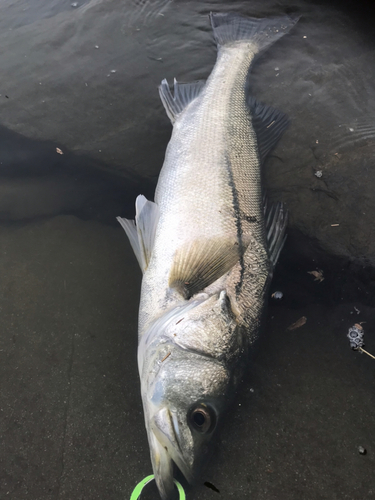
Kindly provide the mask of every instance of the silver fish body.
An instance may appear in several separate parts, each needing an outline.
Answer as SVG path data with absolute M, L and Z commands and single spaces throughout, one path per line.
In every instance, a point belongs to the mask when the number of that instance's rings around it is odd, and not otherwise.
M 138 360 L 145 419 L 155 477 L 162 499 L 167 500 L 173 495 L 173 462 L 177 465 L 188 481 L 193 481 L 212 437 L 242 375 L 248 351 L 258 334 L 272 272 L 283 243 L 286 223 L 286 215 L 281 204 L 269 213 L 266 221 L 261 180 L 261 162 L 286 127 L 287 121 L 284 115 L 248 97 L 246 84 L 248 72 L 255 55 L 289 30 L 297 20 L 286 17 L 263 20 L 249 19 L 233 14 L 216 14 L 210 16 L 218 46 L 218 59 L 206 83 L 180 84 L 175 81 L 173 97 L 165 80 L 161 84 L 160 93 L 164 106 L 173 123 L 173 130 L 156 190 L 154 203 L 138 198 L 136 225 L 130 221 L 119 219 L 129 237 L 144 272 L 143 276 L 139 317 L 139 339 Z

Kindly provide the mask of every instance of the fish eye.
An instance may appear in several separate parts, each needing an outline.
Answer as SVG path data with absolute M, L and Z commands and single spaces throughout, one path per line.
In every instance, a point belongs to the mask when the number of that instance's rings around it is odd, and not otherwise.
M 188 416 L 188 420 L 192 428 L 201 433 L 206 433 L 210 431 L 214 428 L 216 421 L 216 417 L 214 412 L 211 408 L 204 404 L 200 404 L 193 407 L 190 411 Z

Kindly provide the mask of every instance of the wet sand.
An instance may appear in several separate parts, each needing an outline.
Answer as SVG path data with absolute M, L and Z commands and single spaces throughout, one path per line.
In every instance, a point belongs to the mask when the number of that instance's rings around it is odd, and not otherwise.
M 140 271 L 122 230 L 67 215 L 16 227 L 1 227 L 2 327 L 0 354 L 1 406 L 1 472 L 0 497 L 15 499 L 128 499 L 135 484 L 151 472 L 147 440 L 144 427 L 136 362 L 137 337 L 136 333 Z M 284 298 L 280 301 L 271 300 L 265 329 L 249 366 L 249 372 L 216 442 L 213 456 L 196 487 L 188 490 L 188 498 L 201 499 L 227 498 L 280 499 L 371 499 L 375 493 L 374 393 L 375 361 L 350 349 L 346 334 L 352 323 L 364 321 L 366 348 L 375 354 L 375 316 L 372 289 L 346 269 L 339 275 L 339 268 L 321 253 L 315 253 L 314 244 L 293 234 L 278 267 L 272 291 L 283 290 Z M 319 266 L 326 274 L 326 279 L 318 284 L 308 272 Z M 293 332 L 285 329 L 302 316 L 307 316 L 307 323 Z M 353 286 L 362 287 L 358 293 L 367 305 L 350 299 Z M 151 485 L 142 498 L 156 498 Z M 358 446 L 366 447 L 367 455 L 359 455 Z M 213 484 L 221 495 L 206 486 L 205 481 Z

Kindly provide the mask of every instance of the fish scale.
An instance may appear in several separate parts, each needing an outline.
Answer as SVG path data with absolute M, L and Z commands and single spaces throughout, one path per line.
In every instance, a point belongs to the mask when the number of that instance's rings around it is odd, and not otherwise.
M 243 43 L 239 46 L 221 49 L 217 63 L 200 96 L 184 110 L 184 114 L 175 125 L 155 195 L 155 200 L 160 210 L 160 218 L 151 260 L 143 283 L 147 290 L 142 296 L 140 311 L 140 329 L 147 328 L 147 321 L 153 321 L 147 312 L 152 310 L 155 318 L 173 303 L 168 297 L 168 279 L 176 250 L 191 240 L 206 237 L 208 228 L 211 235 L 236 235 L 240 240 L 243 234 L 249 234 L 266 247 L 260 177 L 260 164 L 255 133 L 252 127 L 245 96 L 247 72 L 255 53 L 254 44 Z M 248 301 L 246 294 L 237 295 L 238 308 L 245 309 Z M 247 217 L 256 217 L 256 223 L 248 222 Z M 230 284 L 234 281 L 235 272 L 229 276 Z M 161 289 L 166 290 L 164 299 L 160 293 Z M 152 285 L 145 284 L 147 279 Z M 240 275 L 238 283 L 242 281 Z

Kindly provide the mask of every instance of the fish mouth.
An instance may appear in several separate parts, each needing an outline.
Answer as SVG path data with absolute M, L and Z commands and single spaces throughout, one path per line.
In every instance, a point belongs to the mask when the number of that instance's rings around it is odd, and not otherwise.
M 175 493 L 174 478 L 174 464 L 178 467 L 189 483 L 193 481 L 192 467 L 188 463 L 181 450 L 179 442 L 179 431 L 177 419 L 167 408 L 162 408 L 152 417 L 148 433 L 151 457 L 155 480 L 161 496 L 163 500 L 169 500 L 173 498 Z

